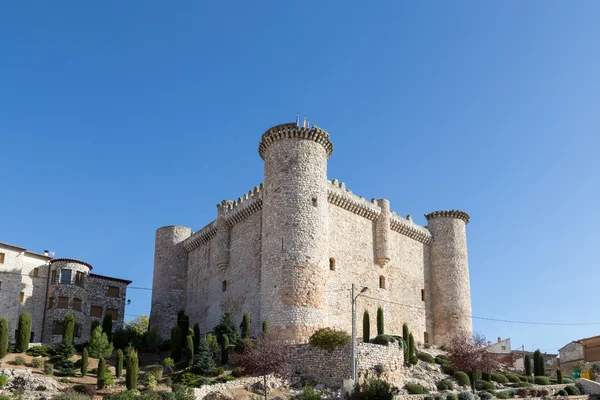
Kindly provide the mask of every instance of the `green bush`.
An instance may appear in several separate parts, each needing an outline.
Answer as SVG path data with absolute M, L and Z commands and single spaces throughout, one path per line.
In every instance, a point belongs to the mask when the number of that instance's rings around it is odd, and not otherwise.
M 457 382 L 459 386 L 470 386 L 470 379 L 468 375 L 465 372 L 461 371 L 456 371 L 453 375 L 453 377 Z
M 8 376 L 4 375 L 5 374 L 0 374 L 0 388 L 3 388 L 7 386 L 8 382 Z
M 413 333 L 409 333 L 408 349 L 409 355 L 409 361 L 410 363 L 410 359 L 415 355 L 415 347 L 414 338 L 412 334 Z
M 380 335 L 384 334 L 384 312 L 382 307 L 378 307 L 377 312 L 377 334 Z
M 333 350 L 338 348 L 348 343 L 350 343 L 351 339 L 349 334 L 344 331 L 331 328 L 322 328 L 318 330 L 310 337 L 309 342 L 312 346 L 328 350 Z
M 557 395 L 562 396 L 567 396 L 568 394 L 566 390 L 562 389 L 558 391 L 557 394 Z
M 54 349 L 50 346 L 43 345 L 39 346 L 33 346 L 26 351 L 26 354 L 32 356 L 36 357 L 39 356 L 45 357 L 50 356 L 54 354 Z
M 556 373 L 556 379 L 558 384 L 562 384 L 563 382 L 563 375 L 561 370 L 557 370 Z
M 491 380 L 497 382 L 501 384 L 505 384 L 509 383 L 509 378 L 502 374 L 498 373 L 492 373 L 490 377 L 491 377 Z
M 234 376 L 230 375 L 224 375 L 216 378 L 213 382 L 219 383 L 223 383 L 235 380 L 236 379 Z
M 262 324 L 262 331 L 263 335 L 267 335 L 268 333 L 268 323 L 267 321 L 263 321 Z
M 179 374 L 176 378 L 177 382 L 188 387 L 200 387 L 206 385 L 211 382 L 202 375 L 195 374 L 191 372 L 186 372 Z
M 163 377 L 163 366 L 159 365 L 150 365 L 145 368 L 146 374 L 147 375 L 153 375 L 159 382 Z
M 105 387 L 105 374 L 106 370 L 105 365 L 105 361 L 104 359 L 101 355 L 100 357 L 97 370 L 97 388 L 101 390 Z
M 8 319 L 4 316 L 0 321 L 0 359 L 5 357 L 8 352 L 9 340 L 9 328 Z
M 215 365 L 211 349 L 210 350 L 209 344 L 206 337 L 201 337 L 199 341 L 198 352 L 194 366 L 192 367 L 192 371 L 197 374 L 206 375 L 213 369 Z
M 180 326 L 176 325 L 171 328 L 171 352 L 170 357 L 177 363 L 181 358 L 181 350 L 182 346 L 181 337 L 181 331 Z
M 435 396 L 434 399 L 435 400 L 445 400 L 445 396 L 441 394 L 439 394 Z
M 238 366 L 232 371 L 232 375 L 237 378 L 238 377 L 244 376 L 245 372 L 245 371 L 244 367 Z
M 451 380 L 446 379 L 442 379 L 437 385 L 438 390 L 452 390 L 454 389 L 454 385 Z
M 121 349 L 117 349 L 117 360 L 115 370 L 115 374 L 118 379 L 122 376 L 122 371 L 123 367 L 124 357 L 123 353 Z
M 81 367 L 80 371 L 83 377 L 87 375 L 89 356 L 87 348 L 85 348 L 84 347 L 81 361 Z
M 53 400 L 90 400 L 90 396 L 87 396 L 89 395 L 83 393 L 79 393 L 75 391 L 68 391 L 62 393 L 57 396 L 53 397 Z
M 211 375 L 215 376 L 219 376 L 223 374 L 224 372 L 224 368 L 220 367 L 215 367 L 210 371 Z
M 418 357 L 415 355 L 413 355 L 409 357 L 409 364 L 414 365 L 418 364 Z
M 126 370 L 126 386 L 128 390 L 136 390 L 137 386 L 138 377 L 139 369 L 138 356 L 137 351 L 133 351 L 129 355 L 127 359 Z
M 501 391 L 496 394 L 496 397 L 499 399 L 508 399 L 512 397 L 510 391 Z
M 244 312 L 241 325 L 241 333 L 242 339 L 249 339 L 250 337 L 250 325 L 251 325 L 249 313 L 248 312 Z
M 479 398 L 482 400 L 491 400 L 494 396 L 490 393 L 486 391 L 482 391 L 478 393 Z
M 434 400 L 434 397 L 432 396 L 426 396 L 422 398 L 424 399 L 422 400 Z
M 367 310 L 365 310 L 363 314 L 363 342 L 368 343 L 370 340 L 370 318 L 369 314 Z
M 318 393 L 316 393 L 312 387 L 308 385 L 307 384 L 304 388 L 303 392 L 292 397 L 292 400 L 322 400 L 322 395 Z
M 446 400 L 458 400 L 458 398 L 457 394 L 453 393 L 450 393 L 446 396 Z
M 491 380 L 491 374 L 485 373 L 481 373 L 481 380 L 482 380 L 486 381 L 491 382 L 492 378 Z
M 370 340 L 370 343 L 387 346 L 391 343 L 397 343 L 397 339 L 393 336 L 389 335 L 382 334 L 384 335 L 378 335 L 374 338 Z
M 98 326 L 92 331 L 90 341 L 89 348 L 88 346 L 89 355 L 95 358 L 103 357 L 107 357 L 111 355 L 114 349 L 113 344 L 109 341 L 106 333 L 102 332 L 102 327 Z
M 580 395 L 580 392 L 578 388 L 574 386 L 570 385 L 567 385 L 564 389 L 567 393 L 569 395 Z
M 429 393 L 429 390 L 425 387 L 419 384 L 415 383 L 408 383 L 404 385 L 404 389 L 409 393 L 407 394 L 425 394 Z
M 158 382 L 155 376 L 150 374 L 146 374 L 144 378 L 144 385 L 149 391 L 153 391 L 157 388 L 158 384 Z
M 520 380 L 519 376 L 513 373 L 507 372 L 503 372 L 504 376 L 508 379 L 509 382 L 516 383 L 520 382 Z
M 418 359 L 419 359 L 422 361 L 429 363 L 434 363 L 434 357 L 427 353 L 422 352 L 418 352 L 417 355 Z
M 112 325 L 112 316 L 110 315 L 105 315 L 102 322 L 102 330 L 107 336 L 108 341 L 112 343 L 112 336 L 113 332 Z
M 391 400 L 400 392 L 399 389 L 393 386 L 387 382 L 379 379 L 371 379 L 364 383 L 362 390 L 360 392 L 360 386 L 356 384 L 349 400 Z
M 497 393 L 496 390 L 488 389 L 489 390 L 484 390 L 487 392 L 493 395 L 494 396 L 496 396 Z
M 482 380 L 479 380 L 475 382 L 475 389 L 478 390 L 492 390 L 496 387 L 490 382 Z
M 191 367 L 193 365 L 194 361 L 194 336 L 192 335 L 187 335 L 186 338 L 185 347 L 184 349 L 186 365 L 187 367 Z
M 441 368 L 444 373 L 448 375 L 453 376 L 454 375 L 456 371 L 455 371 L 454 367 L 447 365 L 442 365 Z
M 226 365 L 228 361 L 230 344 L 229 339 L 227 335 L 223 335 L 221 342 L 222 343 L 221 358 L 221 364 Z
M 566 384 L 570 384 L 575 383 L 574 379 L 570 377 L 563 377 L 563 383 Z
M 434 362 L 440 365 L 450 365 L 450 361 L 447 356 L 443 355 L 439 355 L 434 358 Z
M 536 376 L 534 379 L 534 383 L 538 385 L 549 385 L 550 383 L 549 378 L 545 376 Z
M 528 376 L 528 378 L 531 374 L 531 362 L 530 357 L 527 353 L 524 358 L 525 370 L 525 376 Z
M 520 382 L 518 383 L 513 383 L 509 384 L 510 387 L 517 388 L 529 388 L 533 387 L 531 383 L 527 382 Z
M 14 360 L 14 364 L 17 365 L 25 365 L 26 361 L 25 360 L 22 356 L 16 356 Z
M 238 344 L 241 340 L 241 338 L 237 328 L 237 325 L 233 316 L 231 313 L 224 313 L 218 325 L 213 328 L 213 332 L 217 339 L 219 344 L 221 344 L 222 335 L 227 335 L 230 341 L 230 345 L 234 346 Z
M 45 363 L 44 366 L 44 374 L 48 375 L 52 375 L 54 371 L 54 367 L 53 364 L 49 363 Z
M 458 394 L 458 400 L 475 400 L 475 396 L 472 392 L 468 391 L 464 391 Z
M 20 353 L 26 352 L 29 347 L 30 338 L 31 334 L 32 320 L 30 313 L 24 312 L 19 315 L 18 324 L 18 328 L 16 346 L 16 351 Z
M 64 328 L 62 340 L 64 342 L 73 343 L 74 334 L 75 328 L 75 316 L 71 313 L 67 313 L 64 319 Z
M 43 368 L 44 364 L 44 360 L 41 358 L 35 357 L 37 358 L 33 358 L 31 363 L 34 368 Z

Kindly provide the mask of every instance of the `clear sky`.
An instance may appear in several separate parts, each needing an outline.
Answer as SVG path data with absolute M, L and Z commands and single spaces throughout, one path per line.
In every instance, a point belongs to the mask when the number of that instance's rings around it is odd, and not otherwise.
M 329 131 L 336 148 L 329 163 L 329 179 L 339 178 L 357 195 L 390 199 L 392 208 L 400 215 L 412 214 L 418 223 L 425 224 L 424 213 L 440 209 L 463 209 L 471 214 L 468 235 L 473 311 L 476 317 L 543 322 L 598 322 L 589 326 L 544 326 L 474 320 L 474 328 L 491 339 L 510 337 L 514 346 L 553 352 L 573 339 L 600 334 L 598 266 L 600 84 L 600 3 L 594 1 L 406 2 L 303 1 L 175 2 L 136 1 L 64 2 L 6 1 L 0 5 L 0 166 L 3 184 L 0 199 L 0 240 L 37 251 L 54 250 L 57 257 L 79 258 L 93 264 L 97 273 L 132 279 L 134 287 L 151 287 L 155 230 L 162 225 L 185 225 L 197 230 L 216 217 L 216 204 L 223 199 L 235 199 L 262 181 L 263 163 L 256 150 L 261 133 L 274 124 L 293 121 L 297 112 Z M 150 291 L 129 290 L 128 317 L 150 312 Z

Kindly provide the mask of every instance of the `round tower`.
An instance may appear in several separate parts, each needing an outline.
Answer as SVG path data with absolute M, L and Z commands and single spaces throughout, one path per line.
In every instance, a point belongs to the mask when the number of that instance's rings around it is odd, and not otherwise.
M 277 125 L 265 132 L 259 145 L 259 153 L 265 162 L 262 221 L 261 319 L 268 322 L 270 331 L 280 338 L 290 342 L 305 342 L 317 328 L 327 325 L 327 309 L 325 287 L 325 278 L 328 267 L 328 211 L 327 188 L 327 161 L 334 148 L 327 132 L 315 126 L 309 129 L 297 127 L 294 123 Z
M 428 228 L 433 236 L 430 253 L 430 266 L 433 330 L 433 343 L 437 345 L 449 344 L 452 337 L 461 332 L 472 333 L 471 302 L 466 237 L 466 226 L 470 218 L 468 214 L 461 211 L 451 210 L 449 211 L 438 211 L 425 215 L 428 222 Z
M 177 312 L 185 306 L 185 297 L 187 270 L 187 252 L 182 244 L 191 234 L 191 228 L 180 226 L 167 226 L 159 228 L 156 233 L 154 265 L 151 310 L 149 325 L 151 329 L 157 329 L 159 336 L 164 339 L 169 339 L 171 328 L 177 323 Z

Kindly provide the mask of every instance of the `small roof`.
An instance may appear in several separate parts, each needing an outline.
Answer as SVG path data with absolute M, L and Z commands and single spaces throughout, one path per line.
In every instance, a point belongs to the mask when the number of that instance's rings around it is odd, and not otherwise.
M 128 285 L 133 282 L 130 280 L 106 276 L 95 274 L 91 274 L 90 272 L 89 276 L 92 277 L 94 277 L 102 279 L 110 280 L 122 283 L 124 283 L 127 285 Z
M 44 258 L 49 260 L 53 258 L 52 257 L 48 255 L 34 252 L 30 251 L 23 247 L 17 246 L 3 242 L 0 242 L 0 247 L 6 247 L 14 249 L 20 251 L 24 252 L 27 254 L 35 256 Z
M 69 258 L 54 258 L 56 259 L 52 259 L 50 263 L 60 262 L 77 263 L 87 266 L 91 271 L 93 269 L 92 265 L 83 261 L 75 259 Z

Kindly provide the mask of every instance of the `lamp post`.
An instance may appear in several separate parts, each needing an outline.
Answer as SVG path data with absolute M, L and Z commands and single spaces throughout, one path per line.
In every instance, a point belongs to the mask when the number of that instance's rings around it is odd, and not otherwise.
M 356 299 L 362 294 L 368 290 L 368 287 L 363 287 L 359 293 L 355 297 L 355 287 L 352 283 L 351 295 L 352 309 L 352 379 L 356 384 L 357 378 L 357 371 L 356 348 Z

